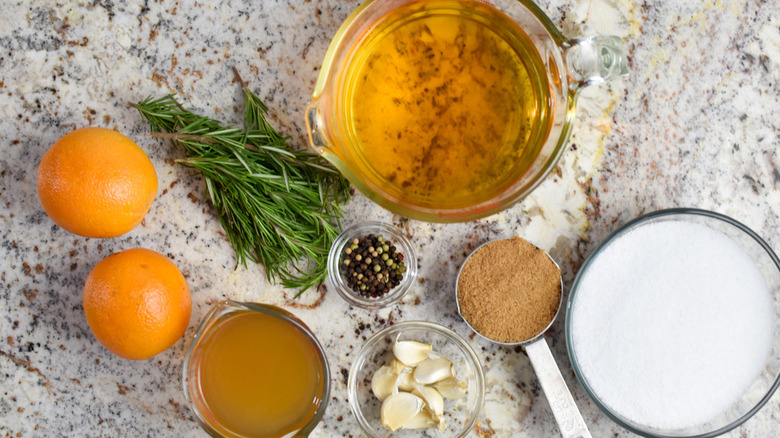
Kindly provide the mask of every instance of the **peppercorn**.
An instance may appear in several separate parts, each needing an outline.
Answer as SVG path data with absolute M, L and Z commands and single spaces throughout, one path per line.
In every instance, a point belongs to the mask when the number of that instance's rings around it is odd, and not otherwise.
M 353 238 L 348 246 L 344 251 L 342 265 L 342 272 L 349 287 L 359 295 L 368 298 L 377 298 L 387 293 L 393 288 L 399 285 L 403 278 L 403 274 L 406 269 L 403 263 L 404 255 L 396 252 L 396 247 L 381 235 L 370 234 L 359 238 Z

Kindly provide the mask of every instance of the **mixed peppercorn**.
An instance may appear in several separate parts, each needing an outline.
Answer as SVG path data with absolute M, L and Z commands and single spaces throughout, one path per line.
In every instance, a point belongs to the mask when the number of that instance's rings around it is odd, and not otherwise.
M 396 247 L 381 235 L 370 234 L 360 238 L 355 238 L 348 243 L 343 253 L 342 272 L 349 287 L 358 294 L 364 297 L 376 298 L 388 293 L 391 289 L 400 284 L 406 269 L 404 262 L 404 255 L 396 251 Z

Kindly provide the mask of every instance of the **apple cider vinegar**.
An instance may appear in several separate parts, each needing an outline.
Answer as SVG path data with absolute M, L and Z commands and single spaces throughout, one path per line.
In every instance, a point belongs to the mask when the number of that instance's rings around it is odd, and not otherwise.
M 251 311 L 240 311 L 218 320 L 204 338 L 198 354 L 194 359 L 198 362 L 197 375 L 200 394 L 207 408 L 205 415 L 212 422 L 238 436 L 255 437 L 280 437 L 299 430 L 310 421 L 321 402 L 327 378 L 317 345 L 298 327 L 286 320 L 263 313 Z

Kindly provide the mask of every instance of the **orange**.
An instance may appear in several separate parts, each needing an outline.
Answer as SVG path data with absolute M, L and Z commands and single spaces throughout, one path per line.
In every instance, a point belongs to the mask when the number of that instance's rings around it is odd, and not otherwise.
M 172 261 L 163 255 L 149 249 L 137 248 L 113 254 L 100 261 L 89 274 L 84 287 L 83 304 L 86 320 L 94 335 L 106 348 L 120 357 L 137 360 L 150 358 L 172 346 L 184 333 L 188 325 L 191 313 L 191 297 L 185 278 Z
M 144 151 L 131 140 L 118 132 L 106 128 L 90 127 L 75 130 L 60 138 L 42 157 L 38 173 L 38 194 L 43 208 L 53 221 L 67 231 L 84 236 L 105 238 L 119 236 L 135 228 L 147 213 L 156 195 L 158 186 L 156 174 L 152 163 Z

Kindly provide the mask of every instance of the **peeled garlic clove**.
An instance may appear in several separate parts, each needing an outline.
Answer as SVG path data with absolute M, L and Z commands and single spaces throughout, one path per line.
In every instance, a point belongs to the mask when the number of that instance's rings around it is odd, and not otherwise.
M 408 370 L 410 371 L 413 369 L 410 367 L 408 367 L 398 360 L 394 358 L 389 365 L 392 372 L 396 375 L 400 375 L 404 370 Z
M 413 417 L 402 426 L 402 429 L 415 429 L 430 428 L 436 426 L 437 423 L 433 420 L 430 414 L 426 411 L 422 410 Z
M 429 352 L 428 357 L 429 358 L 444 358 L 445 356 L 440 353 L 433 350 Z
M 393 372 L 391 367 L 387 366 L 382 366 L 373 376 L 371 382 L 371 389 L 375 396 L 381 401 L 385 400 L 394 391 L 396 382 L 396 376 Z
M 422 409 L 424 405 L 424 401 L 419 397 L 410 393 L 404 392 L 396 392 L 387 397 L 382 404 L 380 412 L 380 421 L 382 426 L 392 431 L 399 429 L 417 415 Z
M 396 381 L 399 390 L 410 392 L 415 389 L 418 385 L 413 376 L 413 372 L 412 368 L 405 367 L 400 373 Z
M 451 361 L 445 358 L 432 358 L 420 362 L 415 369 L 414 374 L 415 380 L 423 385 L 432 384 L 454 376 L 454 366 Z
M 424 408 L 427 411 L 431 413 L 433 418 L 437 419 L 443 416 L 444 403 L 442 395 L 437 390 L 432 387 L 420 386 L 413 391 L 412 393 L 423 399 L 426 404 Z
M 426 344 L 414 341 L 396 341 L 393 347 L 393 353 L 398 360 L 407 366 L 415 366 L 429 357 L 428 355 L 432 348 L 432 344 Z
M 453 377 L 451 377 L 437 382 L 434 386 L 444 398 L 453 399 L 458 399 L 464 396 L 466 393 L 468 386 L 467 382 Z

